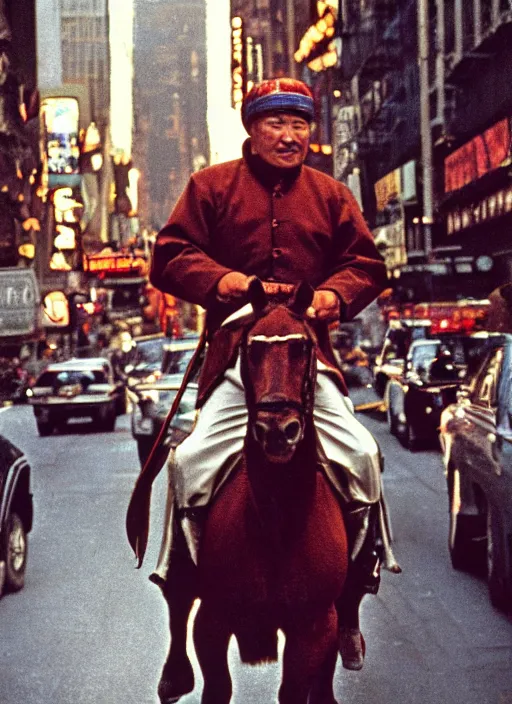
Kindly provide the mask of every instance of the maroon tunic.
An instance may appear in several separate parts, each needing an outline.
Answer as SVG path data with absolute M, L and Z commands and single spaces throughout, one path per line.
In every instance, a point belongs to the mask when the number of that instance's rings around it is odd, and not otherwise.
M 244 143 L 244 158 L 206 168 L 193 174 L 166 225 L 159 233 L 155 244 L 150 281 L 160 290 L 201 306 L 207 310 L 207 324 L 210 340 L 220 324 L 239 304 L 226 304 L 217 299 L 216 290 L 219 279 L 232 270 L 258 276 L 261 280 L 291 283 L 306 281 L 316 289 L 331 289 L 341 300 L 342 320 L 351 320 L 387 286 L 385 266 L 355 199 L 345 185 L 318 171 L 306 166 L 283 170 L 274 168 L 250 152 L 250 139 Z M 325 324 L 316 324 L 317 331 L 324 356 L 334 364 Z M 206 397 L 211 387 L 206 382 L 200 385 L 200 404 Z M 234 360 L 225 358 L 224 369 Z M 215 356 L 215 343 L 208 356 Z
M 158 235 L 154 250 L 150 282 L 158 289 L 206 308 L 209 345 L 199 384 L 198 406 L 202 405 L 227 368 L 235 362 L 241 337 L 241 329 L 219 328 L 220 323 L 242 303 L 226 304 L 217 299 L 216 285 L 224 275 L 233 270 L 256 276 L 263 280 L 287 283 L 309 282 L 313 287 L 335 291 L 340 299 L 342 320 L 352 319 L 386 287 L 385 266 L 354 198 L 346 187 L 329 176 L 306 166 L 279 171 L 250 153 L 250 140 L 246 140 L 242 159 L 207 168 L 194 174 L 165 226 Z M 128 537 L 141 565 L 148 539 L 151 486 L 168 453 L 155 447 L 137 481 L 127 515 Z M 346 394 L 346 387 L 336 366 L 330 345 L 327 324 L 318 321 L 315 326 L 319 341 L 319 359 L 329 364 L 341 390 Z

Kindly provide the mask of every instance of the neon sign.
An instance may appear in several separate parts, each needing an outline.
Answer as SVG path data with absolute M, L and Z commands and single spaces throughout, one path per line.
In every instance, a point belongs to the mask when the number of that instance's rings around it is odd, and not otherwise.
M 138 257 L 134 257 L 122 255 L 105 255 L 107 256 L 84 257 L 84 271 L 91 273 L 97 274 L 101 273 L 105 274 L 115 273 L 113 274 L 126 273 L 139 273 L 146 265 L 145 259 Z
M 232 107 L 240 111 L 246 89 L 246 70 L 245 47 L 243 21 L 241 17 L 233 17 L 231 21 L 231 43 L 232 47 L 231 58 L 232 94 Z

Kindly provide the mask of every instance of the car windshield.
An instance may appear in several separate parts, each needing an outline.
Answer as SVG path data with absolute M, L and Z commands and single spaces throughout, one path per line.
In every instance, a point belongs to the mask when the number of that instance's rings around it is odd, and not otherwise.
M 418 344 L 412 352 L 411 368 L 419 374 L 426 374 L 434 381 L 439 370 L 434 371 L 433 363 L 443 351 L 448 356 L 445 361 L 453 366 L 453 378 L 458 379 L 470 375 L 479 365 L 483 352 L 488 348 L 488 337 L 454 336 L 443 336 L 443 338 L 429 344 Z
M 150 365 L 155 367 L 160 367 L 163 357 L 163 347 L 166 342 L 168 343 L 168 339 L 164 337 L 156 338 L 156 339 L 137 342 L 133 354 L 133 362 L 134 366 L 140 365 L 145 366 Z
M 103 370 L 80 370 L 50 371 L 45 372 L 40 376 L 35 385 L 37 387 L 58 387 L 68 385 L 75 385 L 79 384 L 84 388 L 91 384 L 104 384 L 109 382 Z
M 163 363 L 162 371 L 166 374 L 184 374 L 191 359 L 195 351 L 195 347 L 194 349 L 185 349 L 167 350 Z
M 197 388 L 193 387 L 188 387 L 184 393 L 179 405 L 175 418 L 195 410 L 197 395 Z M 178 391 L 177 389 L 170 390 L 158 390 L 158 400 L 156 404 L 158 415 L 166 416 L 169 411 Z
M 414 349 L 412 357 L 412 367 L 415 372 L 419 373 L 427 371 L 431 364 L 436 357 L 441 343 L 435 344 L 419 345 Z

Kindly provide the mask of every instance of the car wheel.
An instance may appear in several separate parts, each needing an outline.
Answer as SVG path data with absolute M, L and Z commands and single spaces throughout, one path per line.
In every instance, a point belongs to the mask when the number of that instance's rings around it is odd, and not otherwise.
M 137 446 L 139 461 L 142 468 L 144 466 L 148 458 L 154 443 L 154 439 L 146 439 L 137 440 Z
M 456 468 L 449 473 L 449 499 L 450 505 L 448 547 L 453 568 L 460 571 L 475 571 L 482 563 L 482 552 L 481 547 L 483 543 L 481 539 L 484 532 L 481 515 L 463 514 L 460 510 L 461 505 L 460 474 Z
M 12 512 L 8 516 L 3 548 L 3 553 L 6 565 L 6 581 L 5 585 L 7 591 L 18 591 L 24 586 L 27 557 L 28 542 L 24 525 L 22 520 L 16 512 Z
M 48 436 L 52 434 L 54 429 L 54 425 L 52 422 L 36 421 L 38 432 L 41 437 Z
M 114 406 L 103 409 L 98 412 L 98 416 L 95 420 L 95 425 L 97 429 L 101 432 L 114 432 L 116 423 L 117 415 L 115 406 Z
M 497 517 L 496 511 L 488 504 L 486 521 L 487 527 L 486 533 L 487 537 L 487 573 L 488 589 L 491 602 L 494 607 L 501 610 L 505 610 L 508 601 L 507 596 L 507 581 L 505 573 L 505 567 L 499 547 L 501 542 L 500 527 Z
M 116 415 L 122 415 L 126 414 L 127 410 L 127 393 L 125 388 L 122 394 L 120 394 L 116 402 Z
M 398 423 L 397 418 L 394 412 L 393 405 L 390 397 L 387 405 L 387 418 L 390 435 L 397 436 L 398 432 Z
M 377 394 L 379 396 L 382 398 L 385 394 L 387 383 L 387 377 L 384 375 L 378 375 L 374 382 L 374 387 Z
M 414 428 L 406 418 L 406 420 L 403 425 L 402 432 L 402 441 L 405 448 L 412 452 L 416 451 L 418 448 L 418 437 Z

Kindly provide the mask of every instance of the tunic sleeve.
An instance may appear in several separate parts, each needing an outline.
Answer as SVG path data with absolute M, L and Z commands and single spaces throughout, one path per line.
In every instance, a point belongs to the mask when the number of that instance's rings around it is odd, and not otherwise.
M 379 295 L 388 284 L 385 265 L 376 247 L 372 236 L 356 201 L 348 188 L 340 184 L 342 191 L 342 202 L 337 225 L 333 238 L 333 265 L 327 278 L 316 288 L 333 290 L 340 297 L 342 304 L 342 319 L 349 320 L 353 318 Z
M 208 188 L 198 182 L 194 174 L 178 201 L 167 223 L 158 235 L 154 247 L 150 277 L 151 283 L 157 288 L 166 293 L 207 308 L 216 295 L 217 282 L 231 270 L 215 261 L 209 253 L 212 249 L 216 218 L 215 206 L 213 198 Z

